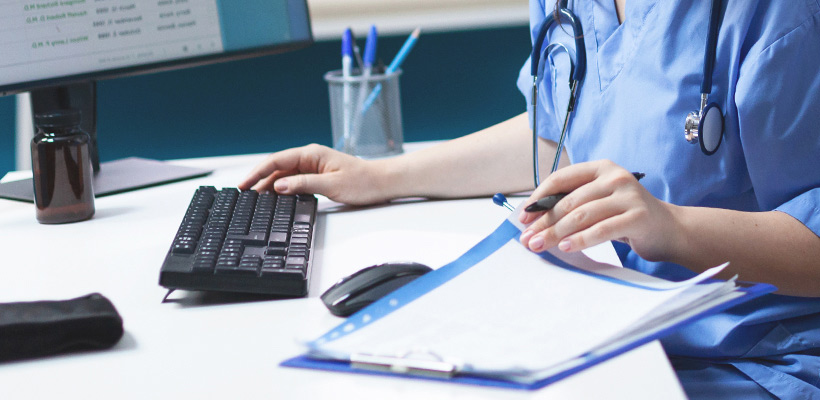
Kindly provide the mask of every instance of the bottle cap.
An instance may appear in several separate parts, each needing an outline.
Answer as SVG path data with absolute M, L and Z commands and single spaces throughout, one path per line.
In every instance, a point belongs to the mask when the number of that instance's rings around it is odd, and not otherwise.
M 81 112 L 76 109 L 65 109 L 63 110 L 56 110 L 44 113 L 36 114 L 34 117 L 34 122 L 37 127 L 46 128 L 63 128 L 77 126 L 81 124 Z

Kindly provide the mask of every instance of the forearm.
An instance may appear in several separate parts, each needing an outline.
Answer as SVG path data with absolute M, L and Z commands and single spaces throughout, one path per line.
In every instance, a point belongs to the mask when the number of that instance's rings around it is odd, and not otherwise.
M 669 261 L 683 265 L 698 272 L 727 261 L 731 263 L 723 277 L 738 274 L 741 280 L 771 283 L 779 288 L 778 293 L 799 296 L 820 297 L 820 238 L 800 222 L 789 215 L 778 211 L 764 212 L 744 212 L 715 208 L 671 206 L 676 222 L 671 234 Z
M 471 197 L 500 192 L 509 193 L 533 189 L 532 166 L 532 135 L 526 114 L 522 114 L 478 132 L 419 151 L 383 161 L 378 167 L 391 190 L 388 197 L 395 198 L 414 196 L 437 198 Z M 541 159 L 547 158 L 551 161 L 554 154 L 555 144 L 541 140 Z

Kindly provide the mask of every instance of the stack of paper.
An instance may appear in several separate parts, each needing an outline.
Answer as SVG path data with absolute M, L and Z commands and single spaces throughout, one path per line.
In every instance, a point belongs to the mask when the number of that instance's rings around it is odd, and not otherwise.
M 364 365 L 376 363 L 393 372 L 416 372 L 450 366 L 450 374 L 486 377 L 524 383 L 538 382 L 568 371 L 574 371 L 660 336 L 664 331 L 741 297 L 755 297 L 739 289 L 733 280 L 705 282 L 726 266 L 716 267 L 686 282 L 669 282 L 630 270 L 591 261 L 578 254 L 566 255 L 556 252 L 535 255 L 516 241 L 518 230 L 507 222 L 492 235 L 458 260 L 417 280 L 353 316 L 337 328 L 309 344 L 309 357 L 346 361 Z M 432 363 L 434 367 L 426 368 L 424 363 Z

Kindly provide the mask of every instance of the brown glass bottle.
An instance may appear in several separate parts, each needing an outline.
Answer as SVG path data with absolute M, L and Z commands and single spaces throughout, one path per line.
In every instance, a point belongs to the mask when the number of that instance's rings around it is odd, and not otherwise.
M 34 119 L 37 132 L 31 143 L 33 179 L 37 220 L 44 224 L 54 224 L 81 221 L 91 218 L 95 213 L 91 162 L 89 158 L 89 135 L 80 129 L 81 116 L 79 110 L 61 110 L 48 113 L 36 115 Z

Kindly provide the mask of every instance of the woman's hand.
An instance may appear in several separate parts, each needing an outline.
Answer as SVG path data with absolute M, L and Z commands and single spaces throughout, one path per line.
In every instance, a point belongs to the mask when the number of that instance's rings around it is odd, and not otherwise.
M 386 183 L 386 170 L 373 161 L 366 161 L 353 156 L 336 151 L 322 145 L 313 144 L 302 147 L 290 149 L 271 154 L 265 161 L 255 167 L 252 171 L 237 187 L 244 190 L 251 189 L 262 191 L 274 190 L 278 193 L 287 195 L 301 193 L 321 194 L 335 201 L 353 205 L 361 205 L 378 203 L 390 200 L 389 187 Z
M 604 160 L 573 165 L 560 169 L 552 174 L 533 192 L 526 204 L 530 204 L 545 196 L 560 193 L 568 193 L 553 209 L 545 212 L 522 212 L 518 219 L 525 224 L 533 223 L 521 234 L 521 242 L 533 251 L 539 252 L 555 246 L 564 251 L 578 251 L 612 239 L 628 243 L 642 258 L 649 260 L 663 260 L 672 246 L 674 229 L 673 206 L 659 200 L 650 194 L 630 172 L 610 161 Z

